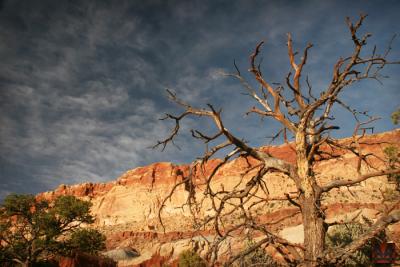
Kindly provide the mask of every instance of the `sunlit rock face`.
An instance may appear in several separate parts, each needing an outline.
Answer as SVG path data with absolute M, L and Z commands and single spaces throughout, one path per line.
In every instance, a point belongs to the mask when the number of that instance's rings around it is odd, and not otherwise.
M 177 165 L 167 162 L 160 162 L 127 171 L 115 181 L 97 184 L 87 183 L 69 186 L 61 185 L 53 191 L 39 194 L 40 198 L 52 199 L 60 195 L 73 195 L 92 202 L 92 213 L 96 218 L 95 226 L 103 231 L 107 236 L 107 246 L 109 250 L 117 248 L 132 247 L 140 252 L 140 256 L 130 261 L 119 262 L 119 266 L 133 266 L 152 259 L 172 260 L 178 256 L 177 252 L 192 246 L 200 247 L 199 254 L 203 253 L 208 247 L 199 239 L 196 244 L 190 238 L 199 234 L 193 232 L 189 209 L 185 205 L 190 191 L 185 183 L 175 188 L 175 192 L 165 204 L 162 214 L 163 221 L 166 228 L 165 234 L 158 220 L 159 210 L 164 200 L 177 183 L 181 183 L 189 175 L 190 165 Z M 387 183 L 387 177 L 378 177 L 369 180 L 350 190 L 343 188 L 333 190 L 324 197 L 324 204 L 327 208 L 326 213 L 328 222 L 348 220 L 361 210 L 363 216 L 375 219 L 381 208 L 381 191 L 394 186 Z M 301 216 L 292 205 L 278 203 L 272 206 L 260 208 L 258 215 L 261 221 L 275 221 L 287 217 L 274 231 L 295 242 L 302 242 L 302 233 Z M 315 169 L 319 182 L 323 184 L 333 179 L 350 179 L 357 176 L 357 156 L 343 150 L 344 160 L 328 160 L 318 164 Z M 228 163 L 218 170 L 211 185 L 215 189 L 224 187 L 225 191 L 240 183 L 243 172 L 249 167 L 256 164 L 255 159 L 238 158 Z M 386 167 L 378 158 L 384 158 L 383 149 L 390 144 L 400 147 L 400 130 L 369 136 L 363 140 L 370 145 L 361 144 L 361 148 L 366 152 L 374 153 L 377 157 L 371 158 L 370 162 L 380 170 Z M 293 181 L 280 174 L 268 174 L 265 179 L 270 197 L 282 196 L 284 192 L 296 191 Z M 192 174 L 192 181 L 196 189 L 195 197 L 200 200 L 203 195 L 204 181 L 222 160 L 213 158 Z M 289 144 L 259 148 L 279 158 L 294 163 L 296 154 Z M 211 203 L 206 200 L 199 211 L 199 216 L 212 215 Z M 397 234 L 393 235 L 397 239 L 400 235 L 398 224 L 391 227 Z M 235 247 L 235 238 L 227 240 L 227 246 Z M 243 182 L 250 176 L 255 172 L 251 172 L 245 175 Z M 212 233 L 207 231 L 201 234 L 211 237 Z M 345 143 L 351 142 L 350 137 L 341 141 Z M 362 173 L 369 170 L 361 168 Z

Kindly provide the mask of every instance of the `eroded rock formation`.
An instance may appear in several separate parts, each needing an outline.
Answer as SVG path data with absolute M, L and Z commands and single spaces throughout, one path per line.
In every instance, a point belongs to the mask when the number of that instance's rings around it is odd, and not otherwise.
M 190 190 L 183 184 L 176 188 L 176 192 L 167 203 L 162 213 L 167 232 L 162 231 L 158 218 L 158 212 L 164 199 L 169 193 L 176 183 L 181 182 L 189 173 L 189 165 L 177 165 L 167 162 L 159 162 L 144 167 L 140 167 L 127 171 L 115 181 L 97 184 L 87 183 L 69 186 L 61 185 L 53 191 L 40 194 L 40 198 L 52 199 L 59 195 L 71 194 L 84 199 L 89 200 L 93 203 L 92 212 L 96 217 L 96 227 L 104 232 L 107 236 L 107 246 L 108 250 L 119 248 L 133 248 L 139 251 L 140 256 L 127 260 L 119 260 L 119 266 L 133 266 L 148 262 L 152 264 L 158 259 L 163 262 L 168 261 L 172 262 L 183 250 L 196 247 L 200 254 L 205 253 L 207 245 L 197 232 L 193 232 L 189 209 L 183 205 L 186 201 Z M 387 182 L 387 177 L 378 177 L 364 182 L 350 191 L 346 188 L 334 190 L 324 198 L 324 203 L 327 209 L 327 220 L 331 222 L 347 220 L 357 212 L 373 220 L 381 210 L 381 192 L 394 187 Z M 293 242 L 302 242 L 301 217 L 294 207 L 278 201 L 272 202 L 270 206 L 260 209 L 259 220 L 269 222 L 282 220 L 281 224 L 273 225 L 275 231 Z M 333 179 L 351 178 L 356 176 L 356 156 L 347 152 L 343 161 L 330 160 L 318 165 L 316 169 L 319 174 L 319 182 L 323 184 Z M 243 171 L 249 164 L 253 164 L 252 159 L 239 158 L 228 163 L 217 172 L 212 186 L 223 186 L 228 189 L 236 185 L 241 178 Z M 400 146 L 400 129 L 390 132 L 368 136 L 366 142 L 373 144 L 369 146 L 361 145 L 367 150 L 377 156 L 373 160 L 378 168 L 387 168 L 378 159 L 384 157 L 383 149 L 390 144 Z M 271 197 L 282 196 L 284 192 L 295 191 L 294 182 L 277 174 L 266 177 L 268 190 Z M 198 186 L 195 197 L 202 192 L 201 184 L 221 160 L 214 159 L 207 162 L 202 169 L 195 174 L 191 182 Z M 288 145 L 270 147 L 261 147 L 274 156 L 294 163 L 295 151 Z M 211 212 L 210 203 L 205 202 L 200 211 L 200 216 L 206 216 Z M 395 232 L 393 239 L 400 237 L 399 225 L 394 225 L 390 229 Z M 227 246 L 241 248 L 232 240 L 227 240 Z M 211 238 L 212 230 L 205 230 L 200 234 Z M 350 139 L 343 139 L 343 142 L 350 142 Z

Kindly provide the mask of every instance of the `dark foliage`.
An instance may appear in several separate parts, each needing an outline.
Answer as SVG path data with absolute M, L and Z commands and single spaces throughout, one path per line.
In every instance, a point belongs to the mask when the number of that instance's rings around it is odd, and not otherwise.
M 96 230 L 85 230 L 81 229 L 82 224 L 92 224 L 94 220 L 90 213 L 91 202 L 80 200 L 72 196 L 60 196 L 52 203 L 45 200 L 38 200 L 32 195 L 26 195 L 12 194 L 7 196 L 0 208 L 0 263 L 2 266 L 12 262 L 25 266 L 31 266 L 34 264 L 47 264 L 46 260 L 52 258 L 56 255 L 67 255 L 73 250 L 84 250 L 85 252 L 94 253 L 104 248 L 105 237 Z

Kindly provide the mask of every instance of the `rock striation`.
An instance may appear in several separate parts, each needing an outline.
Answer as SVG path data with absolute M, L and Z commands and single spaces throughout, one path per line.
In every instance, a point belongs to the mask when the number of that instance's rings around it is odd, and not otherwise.
M 212 233 L 205 231 L 201 233 L 193 232 L 189 210 L 182 205 L 186 202 L 189 193 L 184 183 L 177 187 L 176 192 L 167 203 L 162 213 L 167 232 L 163 232 L 158 219 L 158 213 L 163 201 L 177 183 L 181 182 L 189 175 L 190 165 L 178 165 L 168 162 L 159 162 L 150 165 L 129 170 L 120 176 L 117 180 L 106 183 L 85 183 L 71 186 L 61 185 L 53 191 L 41 193 L 37 197 L 51 200 L 60 195 L 73 195 L 86 200 L 90 200 L 93 204 L 91 212 L 96 218 L 95 227 L 103 231 L 107 237 L 107 250 L 133 248 L 138 251 L 138 255 L 128 260 L 119 260 L 119 266 L 146 266 L 146 262 L 154 264 L 155 259 L 172 262 L 185 249 L 195 246 L 199 249 L 200 254 L 206 250 L 206 243 L 200 238 L 200 234 L 211 237 Z M 382 204 L 379 188 L 383 190 L 391 186 L 387 181 L 387 177 L 377 177 L 362 183 L 351 191 L 346 188 L 333 190 L 324 200 L 327 210 L 327 220 L 331 222 L 345 220 L 354 212 L 361 210 L 363 215 L 372 219 L 376 217 Z M 283 236 L 295 242 L 302 242 L 301 217 L 293 206 L 277 204 L 273 207 L 267 207 L 260 213 L 260 219 L 264 221 L 275 221 L 287 217 L 275 230 Z M 355 155 L 346 152 L 342 161 L 328 160 L 316 166 L 319 182 L 323 184 L 333 179 L 342 178 L 351 178 L 357 176 L 356 167 L 357 159 Z M 223 186 L 227 189 L 232 188 L 238 181 L 244 169 L 255 162 L 250 159 L 238 158 L 224 165 L 216 174 L 212 186 Z M 372 160 L 380 168 L 386 168 L 378 159 L 384 157 L 383 150 L 389 144 L 400 146 L 400 130 L 367 136 L 365 141 L 369 146 L 362 144 L 361 148 L 378 156 Z M 282 196 L 284 192 L 296 191 L 292 181 L 278 174 L 274 174 L 266 177 L 269 194 L 273 196 Z M 281 159 L 291 162 L 295 161 L 295 153 L 290 144 L 285 145 L 264 147 L 259 148 Z M 196 194 L 201 194 L 201 185 L 204 180 L 222 160 L 213 158 L 207 162 L 202 169 L 193 176 L 192 182 L 199 187 Z M 205 203 L 199 213 L 205 217 L 210 211 L 210 203 Z M 400 236 L 399 225 L 392 226 Z M 351 142 L 350 138 L 341 140 L 345 143 Z M 287 216 L 293 212 L 293 216 Z

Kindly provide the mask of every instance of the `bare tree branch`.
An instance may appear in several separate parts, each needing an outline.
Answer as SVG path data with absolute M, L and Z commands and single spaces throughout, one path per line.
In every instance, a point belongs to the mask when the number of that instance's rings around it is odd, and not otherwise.
M 333 68 L 332 77 L 319 96 L 313 95 L 311 83 L 304 72 L 312 44 L 307 44 L 300 59 L 296 58 L 291 35 L 287 34 L 287 42 L 290 71 L 285 78 L 285 85 L 270 82 L 261 70 L 260 52 L 264 42 L 258 43 L 250 57 L 250 66 L 249 71 L 258 86 L 253 88 L 252 83 L 247 81 L 234 60 L 235 73 L 225 75 L 237 79 L 256 104 L 245 113 L 259 115 L 263 119 L 271 119 L 281 124 L 279 132 L 272 136 L 272 141 L 281 138 L 295 153 L 295 163 L 290 163 L 272 155 L 268 151 L 254 147 L 228 129 L 221 118 L 222 110 L 217 110 L 210 104 L 205 108 L 197 108 L 180 99 L 176 94 L 168 90 L 169 98 L 184 110 L 178 115 L 167 114 L 162 120 L 170 120 L 176 123 L 169 136 L 159 142 L 152 148 L 161 147 L 163 151 L 169 143 L 173 143 L 181 128 L 180 124 L 187 117 L 204 117 L 212 121 L 216 129 L 211 134 L 202 129 L 191 129 L 192 137 L 204 143 L 206 147 L 205 152 L 196 165 L 201 168 L 216 154 L 229 149 L 221 161 L 202 179 L 202 183 L 195 186 L 191 177 L 184 178 L 175 185 L 162 203 L 159 214 L 159 219 L 162 225 L 161 212 L 167 200 L 171 198 L 179 186 L 189 187 L 189 194 L 187 203 L 199 229 L 207 229 L 212 228 L 217 237 L 211 242 L 207 257 L 213 265 L 218 259 L 218 252 L 222 245 L 228 238 L 248 230 L 262 238 L 252 246 L 230 258 L 228 265 L 253 252 L 260 247 L 269 245 L 273 246 L 279 251 L 289 251 L 297 259 L 293 262 L 284 254 L 285 259 L 291 264 L 314 267 L 320 264 L 338 264 L 339 255 L 347 257 L 388 225 L 399 221 L 400 214 L 395 210 L 388 211 L 372 226 L 371 230 L 353 243 L 337 252 L 325 248 L 326 225 L 322 194 L 330 192 L 334 188 L 354 186 L 370 178 L 387 175 L 400 174 L 400 169 L 392 166 L 386 170 L 380 170 L 385 160 L 370 151 L 369 147 L 378 144 L 364 141 L 368 131 L 373 130 L 371 123 L 378 120 L 366 111 L 358 111 L 341 98 L 343 92 L 359 81 L 372 80 L 380 81 L 384 76 L 380 73 L 388 64 L 399 64 L 400 62 L 387 60 L 392 47 L 393 38 L 383 55 L 379 55 L 375 46 L 369 55 L 362 53 L 371 34 L 360 35 L 359 31 L 367 15 L 362 15 L 353 23 L 348 17 L 346 21 L 350 33 L 353 49 L 350 55 L 339 58 Z M 300 212 L 304 228 L 304 245 L 290 243 L 275 234 L 271 229 L 287 218 L 263 223 L 257 217 L 258 207 L 267 207 L 272 201 L 295 205 L 296 214 Z M 321 186 L 317 180 L 318 176 L 316 167 L 318 162 L 330 160 L 345 160 L 349 154 L 356 158 L 357 177 L 331 181 Z M 340 129 L 334 122 L 332 115 L 335 106 L 342 108 L 351 113 L 356 123 L 352 137 L 341 142 L 331 136 L 332 131 Z M 232 187 L 216 186 L 214 182 L 218 172 L 229 162 L 234 160 L 242 160 L 247 164 Z M 296 186 L 295 195 L 285 192 L 278 196 L 270 196 L 268 178 L 278 172 L 285 179 L 291 179 Z M 196 216 L 195 211 L 205 202 L 210 203 L 209 213 L 206 217 Z M 304 255 L 300 255 L 294 248 L 300 249 Z M 372 163 L 374 158 L 379 160 L 379 164 Z M 361 174 L 366 168 L 371 172 Z M 196 190 L 202 190 L 202 194 L 196 194 Z M 292 136 L 294 142 L 288 142 Z M 197 167 L 192 167 L 195 173 Z
M 333 181 L 326 185 L 322 187 L 322 192 L 327 192 L 333 189 L 334 188 L 338 188 L 344 186 L 348 186 L 355 185 L 370 178 L 386 175 L 394 174 L 398 174 L 400 173 L 400 169 L 396 169 L 392 170 L 383 170 L 363 175 L 362 175 L 355 179 L 347 179 L 343 180 Z

